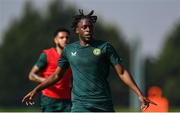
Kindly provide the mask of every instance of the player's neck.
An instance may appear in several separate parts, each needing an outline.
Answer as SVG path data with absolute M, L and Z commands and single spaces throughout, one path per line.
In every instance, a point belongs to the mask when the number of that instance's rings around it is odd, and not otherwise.
M 90 43 L 80 40 L 80 45 L 83 46 L 88 46 L 89 44 Z
M 55 48 L 58 54 L 61 54 L 62 52 L 62 48 L 61 48 L 57 46 L 55 47 L 57 48 Z
M 89 45 L 92 41 L 94 39 L 87 40 L 89 41 L 82 40 L 80 39 L 79 41 L 81 46 L 89 46 Z

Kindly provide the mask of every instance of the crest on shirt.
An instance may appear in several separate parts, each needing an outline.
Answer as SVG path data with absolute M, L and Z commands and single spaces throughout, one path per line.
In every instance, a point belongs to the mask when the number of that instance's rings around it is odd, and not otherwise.
M 99 56 L 101 54 L 101 50 L 99 48 L 95 48 L 93 51 L 93 53 L 95 56 Z

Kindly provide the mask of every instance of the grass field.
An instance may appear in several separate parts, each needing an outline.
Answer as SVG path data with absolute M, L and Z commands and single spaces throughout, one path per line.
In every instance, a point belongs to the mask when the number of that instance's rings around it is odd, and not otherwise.
M 134 112 L 132 111 L 127 107 L 116 107 L 115 110 L 119 112 Z M 169 110 L 169 112 L 180 112 L 180 107 L 170 107 Z
M 36 107 L 30 107 L 18 108 L 12 107 L 14 108 L 10 107 L 12 108 L 1 108 L 0 106 L 0 112 L 40 112 L 41 111 L 40 108 Z M 118 112 L 131 112 L 131 110 L 127 107 L 117 107 L 114 109 Z M 180 112 L 180 108 L 176 107 L 171 107 L 169 110 L 169 112 Z
M 11 107 L 9 108 L 0 108 L 0 112 L 40 112 L 41 111 L 40 108 L 32 107 L 27 107 L 21 108 Z

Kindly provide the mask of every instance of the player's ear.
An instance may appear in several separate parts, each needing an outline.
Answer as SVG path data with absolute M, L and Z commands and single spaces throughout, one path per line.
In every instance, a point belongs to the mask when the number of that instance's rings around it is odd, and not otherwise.
M 55 45 L 56 44 L 57 40 L 55 36 L 54 41 Z
M 78 35 L 79 31 L 78 27 L 76 27 L 75 31 Z

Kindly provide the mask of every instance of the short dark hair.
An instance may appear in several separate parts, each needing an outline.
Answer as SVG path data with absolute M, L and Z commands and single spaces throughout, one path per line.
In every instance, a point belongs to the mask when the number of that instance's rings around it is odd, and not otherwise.
M 73 17 L 74 19 L 72 23 L 72 26 L 71 26 L 74 32 L 76 28 L 78 23 L 79 23 L 80 20 L 86 18 L 84 19 L 89 19 L 91 24 L 92 24 L 96 23 L 97 17 L 98 16 L 92 16 L 94 12 L 93 9 L 89 14 L 85 15 L 84 14 L 82 9 L 79 9 L 79 13 L 81 14 L 77 15 L 76 15 Z
M 63 27 L 58 27 L 53 34 L 53 37 L 57 37 L 55 36 L 60 32 L 65 32 L 69 34 L 67 35 L 70 35 L 70 31 L 67 29 Z

